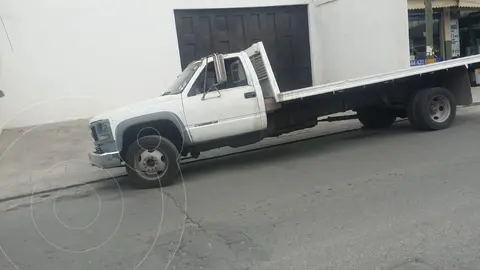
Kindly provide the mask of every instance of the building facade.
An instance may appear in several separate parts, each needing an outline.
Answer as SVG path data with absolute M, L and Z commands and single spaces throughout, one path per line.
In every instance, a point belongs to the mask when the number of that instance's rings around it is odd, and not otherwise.
M 4 0 L 0 2 L 0 13 L 9 37 L 0 32 L 0 89 L 4 90 L 6 96 L 0 100 L 0 125 L 5 128 L 33 125 L 88 117 L 119 106 L 160 95 L 188 62 L 214 51 L 226 52 L 241 50 L 260 40 L 264 42 L 281 86 L 285 90 L 357 77 L 409 67 L 407 1 L 361 0 L 199 0 L 155 1 L 71 0 L 27 1 Z

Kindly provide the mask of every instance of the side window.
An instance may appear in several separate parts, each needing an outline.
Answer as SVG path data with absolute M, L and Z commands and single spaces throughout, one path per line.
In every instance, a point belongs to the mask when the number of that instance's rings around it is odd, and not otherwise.
M 230 60 L 234 60 L 230 63 L 226 62 L 227 75 L 228 81 L 227 80 L 228 88 L 231 88 L 245 86 L 249 83 L 248 82 L 242 63 L 239 58 L 228 59 Z
M 203 94 L 204 90 L 204 87 L 207 91 L 210 89 L 215 85 L 217 80 L 216 79 L 213 62 L 210 62 L 207 67 L 208 69 L 207 78 L 207 83 L 205 86 L 205 69 L 203 69 L 192 86 L 187 96 L 189 97 L 201 94 Z M 217 88 L 219 88 L 218 85 Z
M 215 85 L 218 90 L 222 90 L 244 86 L 248 85 L 248 82 L 244 67 L 239 57 L 235 57 L 233 58 L 225 59 L 225 64 L 227 76 L 227 82 L 221 85 L 216 85 L 217 83 L 213 62 L 208 63 L 207 82 L 205 86 L 205 69 L 200 73 L 188 94 L 189 97 L 201 94 L 203 94 L 205 87 L 206 91 L 213 89 Z

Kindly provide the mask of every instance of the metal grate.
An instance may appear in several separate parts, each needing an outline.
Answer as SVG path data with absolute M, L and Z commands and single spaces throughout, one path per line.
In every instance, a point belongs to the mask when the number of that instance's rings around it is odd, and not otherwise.
M 103 154 L 104 152 L 101 146 L 102 145 L 95 145 L 95 153 L 98 154 Z
M 254 67 L 254 68 L 259 80 L 261 81 L 267 79 L 267 74 L 266 70 L 265 65 L 262 58 L 260 53 L 256 53 L 250 57 L 250 59 Z

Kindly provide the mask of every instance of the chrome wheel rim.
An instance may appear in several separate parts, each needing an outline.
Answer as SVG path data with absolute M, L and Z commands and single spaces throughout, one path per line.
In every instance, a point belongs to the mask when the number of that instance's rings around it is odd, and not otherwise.
M 442 123 L 448 119 L 451 113 L 451 106 L 450 102 L 445 96 L 441 95 L 437 95 L 437 96 L 432 97 L 429 104 L 429 112 L 430 118 L 434 121 L 438 123 Z
M 135 169 L 140 176 L 146 180 L 155 181 L 160 179 L 164 176 L 167 171 L 168 165 L 168 159 L 166 155 L 161 151 L 157 149 L 150 150 L 142 149 L 137 154 L 135 157 Z

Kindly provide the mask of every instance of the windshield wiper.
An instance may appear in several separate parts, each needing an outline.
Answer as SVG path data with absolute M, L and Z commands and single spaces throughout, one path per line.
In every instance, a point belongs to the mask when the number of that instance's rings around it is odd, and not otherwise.
M 164 96 L 171 94 L 171 91 L 168 91 L 164 93 L 161 95 Z

